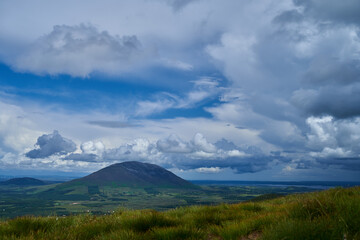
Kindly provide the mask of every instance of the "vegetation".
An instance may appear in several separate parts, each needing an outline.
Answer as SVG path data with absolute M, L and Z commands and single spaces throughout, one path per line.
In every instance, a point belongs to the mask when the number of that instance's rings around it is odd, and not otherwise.
M 54 216 L 46 217 L 21 217 L 14 219 L 0 222 L 0 239 L 66 239 L 70 240 L 95 239 L 101 240 L 110 239 L 214 239 L 263 239 L 267 240 L 278 239 L 360 239 L 360 187 L 347 188 L 349 189 L 337 188 L 321 192 L 317 192 L 284 196 L 268 200 L 260 200 L 253 202 L 246 202 L 235 204 L 222 204 L 215 206 L 199 206 L 181 207 L 163 212 L 158 212 L 154 210 L 133 210 L 119 209 L 112 214 L 99 216 L 87 214 L 63 217 Z M 274 198 L 272 194 L 269 198 Z
M 34 186 L 30 187 L 5 185 L 0 187 L 0 219 L 5 219 L 28 215 L 42 216 L 55 215 L 70 215 L 86 213 L 90 213 L 100 215 L 107 214 L 121 207 L 129 209 L 140 209 L 149 208 L 161 211 L 172 209 L 179 206 L 202 205 L 217 205 L 221 203 L 236 203 L 248 200 L 261 195 L 273 193 L 282 194 L 288 194 L 302 192 L 307 192 L 313 189 L 297 187 L 277 187 L 251 186 L 202 186 L 195 189 L 163 188 L 142 188 L 111 186 L 96 186 L 76 185 L 67 186 L 59 185 Z

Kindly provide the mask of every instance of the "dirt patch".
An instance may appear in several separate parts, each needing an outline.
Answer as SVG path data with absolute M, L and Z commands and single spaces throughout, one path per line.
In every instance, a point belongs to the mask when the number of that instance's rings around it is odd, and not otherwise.
M 239 240 L 255 240 L 261 237 L 261 232 L 254 232 L 250 234 L 246 237 L 243 237 Z

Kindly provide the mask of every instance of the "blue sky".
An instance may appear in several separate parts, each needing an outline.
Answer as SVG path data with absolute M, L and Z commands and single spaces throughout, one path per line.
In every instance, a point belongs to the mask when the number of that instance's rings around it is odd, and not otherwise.
M 337 180 L 360 181 L 360 17 L 360 2 L 353 0 L 345 0 L 341 4 L 335 0 L 310 0 L 252 1 L 180 0 L 85 1 L 6 0 L 0 2 L 0 174 L 48 173 L 70 175 L 86 174 L 116 162 L 134 160 L 158 164 L 187 179 L 244 180 Z

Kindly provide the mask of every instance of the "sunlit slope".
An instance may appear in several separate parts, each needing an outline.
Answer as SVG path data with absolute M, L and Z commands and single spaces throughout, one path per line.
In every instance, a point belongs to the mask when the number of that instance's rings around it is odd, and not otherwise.
M 321 192 L 291 195 L 274 199 L 257 202 L 249 202 L 229 205 L 225 204 L 217 206 L 197 206 L 177 208 L 166 212 L 157 212 L 153 210 L 139 210 L 133 211 L 120 209 L 111 215 L 103 216 L 86 215 L 65 217 L 24 217 L 0 223 L 0 239 L 104 239 L 214 239 L 339 239 L 360 239 L 360 186 L 347 189 L 338 188 Z

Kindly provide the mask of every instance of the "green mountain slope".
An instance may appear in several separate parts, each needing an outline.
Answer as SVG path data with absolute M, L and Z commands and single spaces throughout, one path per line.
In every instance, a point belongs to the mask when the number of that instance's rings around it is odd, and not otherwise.
M 178 208 L 164 212 L 159 212 L 152 210 L 127 210 L 121 209 L 106 216 L 83 215 L 64 217 L 23 217 L 7 221 L 0 222 L 0 239 L 29 239 L 50 240 L 55 239 L 82 240 L 95 239 L 99 240 L 120 239 L 169 239 L 174 240 L 179 239 L 204 239 L 208 240 L 223 239 L 263 239 L 267 240 L 284 239 L 316 239 L 321 240 L 344 239 L 360 239 L 360 186 L 346 189 L 338 188 L 320 192 L 290 195 L 269 200 L 256 202 L 248 202 L 236 204 L 223 204 L 216 206 L 195 206 Z

